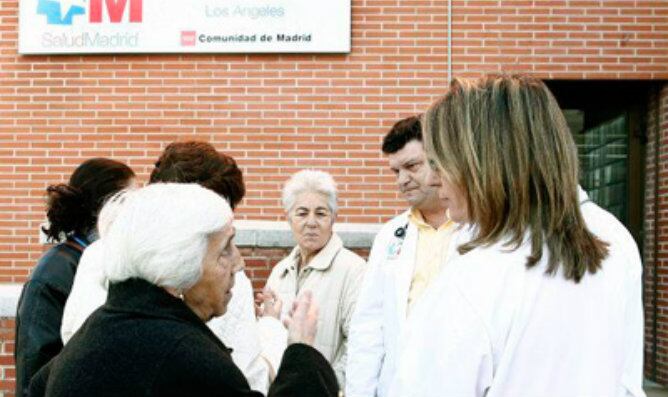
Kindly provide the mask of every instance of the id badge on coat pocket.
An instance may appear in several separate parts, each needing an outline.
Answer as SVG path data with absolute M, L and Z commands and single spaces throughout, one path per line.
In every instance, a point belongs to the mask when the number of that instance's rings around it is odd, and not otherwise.
M 398 258 L 401 252 L 401 249 L 403 244 L 403 240 L 396 240 L 393 242 L 388 246 L 386 258 L 388 260 L 392 260 Z

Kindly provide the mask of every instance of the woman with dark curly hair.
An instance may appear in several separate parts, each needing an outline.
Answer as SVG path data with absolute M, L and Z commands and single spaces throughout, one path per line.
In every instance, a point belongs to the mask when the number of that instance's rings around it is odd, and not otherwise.
M 29 280 L 24 286 L 19 300 L 16 318 L 15 360 L 16 364 L 16 396 L 25 396 L 31 377 L 62 349 L 60 329 L 64 305 L 68 297 L 82 252 L 98 236 L 95 227 L 99 210 L 106 198 L 132 184 L 135 174 L 128 166 L 120 162 L 104 158 L 94 158 L 86 161 L 77 167 L 67 183 L 52 185 L 47 188 L 47 217 L 50 225 L 42 229 L 51 242 L 63 241 L 50 249 L 40 258 Z

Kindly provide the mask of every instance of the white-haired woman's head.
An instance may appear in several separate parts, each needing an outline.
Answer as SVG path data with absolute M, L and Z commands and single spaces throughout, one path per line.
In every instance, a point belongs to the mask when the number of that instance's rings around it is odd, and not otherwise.
M 209 240 L 211 236 L 227 227 L 231 228 L 232 212 L 227 202 L 217 194 L 196 184 L 156 183 L 125 194 L 124 203 L 120 206 L 113 222 L 104 235 L 105 245 L 105 273 L 111 283 L 124 281 L 131 278 L 140 278 L 158 286 L 171 289 L 182 293 L 196 284 L 202 275 L 203 260 L 207 251 Z
M 303 262 L 307 262 L 326 245 L 332 235 L 332 229 L 337 210 L 337 195 L 336 184 L 331 175 L 323 171 L 303 170 L 293 175 L 286 183 L 283 190 L 282 200 L 293 235 L 299 247 Z

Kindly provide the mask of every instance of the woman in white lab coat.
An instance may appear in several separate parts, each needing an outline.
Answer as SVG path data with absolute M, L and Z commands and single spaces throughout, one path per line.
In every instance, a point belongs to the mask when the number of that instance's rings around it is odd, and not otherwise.
M 431 164 L 440 174 L 442 185 L 440 197 L 447 202 L 451 219 L 462 223 L 443 271 L 413 310 L 401 341 L 397 372 L 389 394 L 393 396 L 541 396 L 643 396 L 642 383 L 643 318 L 641 299 L 641 264 L 637 247 L 627 230 L 613 216 L 590 201 L 578 185 L 577 149 L 557 103 L 542 81 L 526 77 L 486 77 L 478 81 L 454 80 L 448 93 L 429 108 L 425 116 L 425 143 Z

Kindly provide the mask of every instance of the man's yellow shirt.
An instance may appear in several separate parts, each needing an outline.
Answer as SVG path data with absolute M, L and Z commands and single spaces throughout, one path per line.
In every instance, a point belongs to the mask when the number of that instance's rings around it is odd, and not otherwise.
M 418 234 L 414 273 L 409 291 L 407 309 L 409 312 L 413 303 L 414 304 L 424 292 L 432 280 L 434 280 L 441 270 L 444 264 L 445 258 L 452 235 L 455 228 L 455 222 L 448 220 L 436 229 L 425 222 L 424 218 L 418 209 L 413 208 L 409 215 L 409 221 L 415 225 L 418 230 Z

